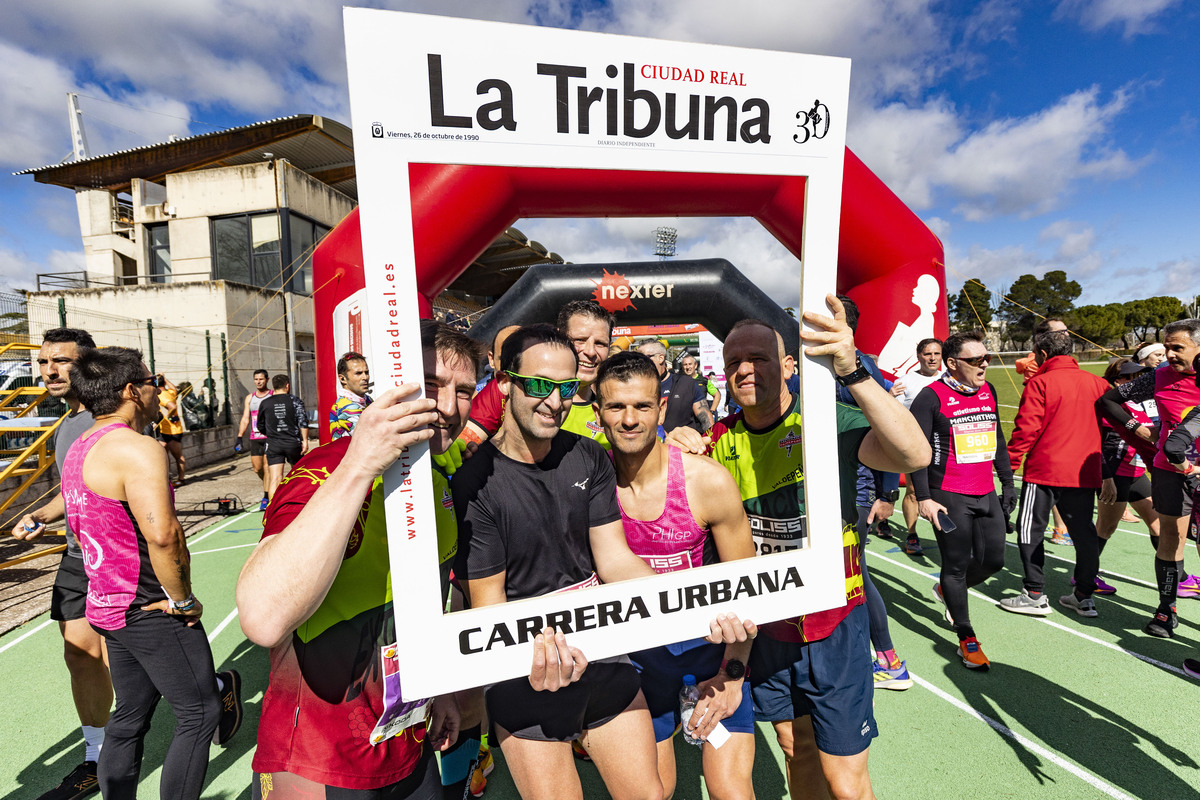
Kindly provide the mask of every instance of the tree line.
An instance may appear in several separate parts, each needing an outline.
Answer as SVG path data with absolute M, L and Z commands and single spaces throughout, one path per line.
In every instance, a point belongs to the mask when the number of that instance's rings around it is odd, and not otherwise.
M 1017 345 L 1031 339 L 1034 326 L 1041 317 L 1060 318 L 1080 337 L 1098 345 L 1127 347 L 1139 341 L 1156 341 L 1160 336 L 1162 327 L 1173 321 L 1197 316 L 1200 311 L 1200 295 L 1188 304 L 1174 296 L 1157 296 L 1117 303 L 1075 306 L 1075 301 L 1083 291 L 1078 281 L 1069 280 L 1064 270 L 1053 270 L 1038 278 L 1031 274 L 1022 275 L 1006 290 L 992 290 L 979 278 L 968 279 L 960 292 L 948 294 L 947 305 L 951 324 L 960 329 L 982 327 L 986 330 L 994 318 L 1004 323 L 1002 338 Z

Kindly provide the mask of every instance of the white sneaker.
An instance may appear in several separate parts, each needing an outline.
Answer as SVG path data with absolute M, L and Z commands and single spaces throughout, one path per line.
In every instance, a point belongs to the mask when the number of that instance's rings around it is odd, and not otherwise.
M 1099 616 L 1093 598 L 1080 599 L 1072 592 L 1059 598 L 1059 602 L 1061 606 L 1071 609 L 1081 616 L 1085 617 L 1094 618 Z
M 944 612 L 944 617 L 947 623 L 952 627 L 954 627 L 954 622 L 951 614 L 945 602 L 940 585 L 940 582 L 934 582 L 932 589 L 932 593 L 935 599 L 943 606 Z
M 1050 616 L 1053 611 L 1044 592 L 1036 600 L 1023 588 L 1019 595 L 1001 600 L 1000 607 L 1004 610 L 1014 613 L 1037 616 Z

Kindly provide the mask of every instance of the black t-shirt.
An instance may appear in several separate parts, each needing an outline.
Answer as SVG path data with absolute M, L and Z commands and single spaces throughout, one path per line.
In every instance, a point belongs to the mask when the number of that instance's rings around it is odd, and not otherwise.
M 291 394 L 275 394 L 261 401 L 257 418 L 257 429 L 271 441 L 286 445 L 298 444 L 301 440 L 300 431 L 302 426 L 307 428 L 307 415 L 301 399 Z
M 489 441 L 457 471 L 451 484 L 458 525 L 459 544 L 454 570 L 458 580 L 472 580 L 506 572 L 505 593 L 510 601 L 578 587 L 595 580 L 595 569 L 589 539 L 589 529 L 621 519 L 616 498 L 615 473 L 605 450 L 593 441 L 562 430 L 551 443 L 550 451 L 541 462 L 532 465 L 507 458 Z
M 668 433 L 678 427 L 691 425 L 694 418 L 693 403 L 706 401 L 707 395 L 694 379 L 684 373 L 668 373 L 660 382 L 660 397 L 669 398 L 662 428 Z

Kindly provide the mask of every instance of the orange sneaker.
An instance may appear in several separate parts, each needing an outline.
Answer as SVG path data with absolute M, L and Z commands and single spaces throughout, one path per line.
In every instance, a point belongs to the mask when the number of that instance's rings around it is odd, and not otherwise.
M 990 663 L 981 648 L 979 643 L 975 637 L 970 637 L 959 642 L 959 654 L 965 666 L 970 669 L 987 670 L 990 668 Z
M 487 778 L 495 768 L 494 758 L 490 749 L 483 749 L 470 779 L 470 795 L 476 799 L 482 796 L 487 784 Z
M 592 760 L 581 740 L 577 738 L 572 741 L 572 749 L 574 757 L 579 760 L 591 762 Z

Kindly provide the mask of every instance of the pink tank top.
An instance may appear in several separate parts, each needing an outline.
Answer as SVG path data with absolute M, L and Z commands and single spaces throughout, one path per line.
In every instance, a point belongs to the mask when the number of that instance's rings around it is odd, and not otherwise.
M 711 540 L 708 531 L 700 528 L 696 523 L 687 501 L 684 471 L 681 451 L 668 445 L 668 467 L 666 499 L 663 512 L 657 519 L 649 521 L 633 519 L 621 508 L 622 523 L 630 549 L 649 564 L 658 574 L 702 566 L 705 562 L 705 551 Z M 715 553 L 711 553 L 708 562 L 716 562 Z
M 68 521 L 80 544 L 89 585 L 86 604 L 86 620 L 97 628 L 115 630 L 123 628 L 143 605 L 164 599 L 165 595 L 152 569 L 147 544 L 126 503 L 97 494 L 86 485 L 82 473 L 84 462 L 91 449 L 102 437 L 116 428 L 127 427 L 122 423 L 114 423 L 78 440 L 70 449 L 64 461 L 61 485 Z
M 260 406 L 263 401 L 272 394 L 269 390 L 266 395 L 259 396 L 256 389 L 252 393 L 250 403 L 250 413 L 251 417 L 249 427 L 250 439 L 255 441 L 262 440 L 268 438 L 258 430 L 257 421 Z
M 1192 408 L 1200 404 L 1200 387 L 1196 387 L 1196 375 L 1178 373 L 1164 362 L 1155 372 L 1155 387 L 1154 394 L 1160 421 L 1158 448 L 1153 464 L 1157 468 L 1174 471 L 1163 452 L 1163 445 L 1170 434 Z M 1190 461 L 1195 461 L 1199 456 L 1194 442 L 1187 455 Z

